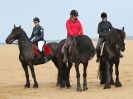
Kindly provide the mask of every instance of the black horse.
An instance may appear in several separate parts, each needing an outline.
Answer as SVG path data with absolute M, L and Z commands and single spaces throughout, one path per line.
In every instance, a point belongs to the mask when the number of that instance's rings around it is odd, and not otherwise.
M 14 24 L 14 27 L 11 32 L 11 34 L 7 37 L 6 42 L 7 44 L 11 44 L 13 41 L 18 40 L 18 46 L 20 51 L 19 55 L 19 59 L 21 63 L 25 73 L 26 78 L 26 82 L 25 86 L 26 88 L 30 88 L 30 83 L 29 78 L 28 67 L 28 65 L 31 71 L 32 75 L 32 76 L 34 80 L 34 83 L 33 88 L 38 88 L 38 84 L 36 78 L 34 69 L 33 65 L 36 65 L 46 63 L 47 61 L 43 60 L 42 59 L 42 55 L 39 54 L 38 57 L 33 50 L 32 46 L 33 44 L 29 39 L 26 34 L 24 30 L 20 28 L 22 27 L 21 26 L 17 27 Z M 53 43 L 48 43 L 48 47 L 49 46 L 51 50 L 51 54 L 48 58 L 48 61 L 50 60 L 52 60 L 56 67 L 58 68 L 58 64 L 56 56 L 56 52 L 58 44 L 59 43 L 51 42 Z M 57 84 L 59 83 L 59 79 L 58 78 Z
M 65 42 L 65 40 L 63 40 L 59 43 L 58 48 L 58 52 L 57 50 L 58 54 L 57 58 L 58 60 L 58 65 L 60 69 L 63 69 L 61 70 L 60 71 L 60 77 L 62 78 L 60 78 L 62 85 L 61 83 L 61 87 L 65 85 L 64 84 L 62 75 L 63 73 L 66 77 L 66 79 L 65 83 L 67 87 L 71 87 L 69 79 L 70 71 L 71 68 L 74 62 L 76 71 L 77 83 L 77 91 L 82 91 L 80 83 L 80 79 L 79 64 L 82 63 L 84 67 L 83 72 L 83 79 L 84 77 L 83 84 L 83 89 L 84 91 L 88 89 L 87 84 L 87 78 L 86 80 L 87 74 L 86 72 L 87 68 L 89 59 L 90 60 L 94 57 L 95 53 L 95 49 L 93 44 L 91 40 L 88 36 L 84 35 L 80 35 L 78 36 L 76 38 L 74 37 L 71 38 L 69 46 L 67 49 L 68 57 L 68 66 L 67 64 L 63 62 L 63 53 L 61 53 L 62 48 Z M 65 64 L 67 65 L 62 65 Z
M 99 76 L 101 81 L 100 82 L 101 84 L 105 84 L 104 89 L 111 88 L 111 84 L 116 86 L 117 87 L 121 87 L 122 85 L 119 79 L 119 70 L 118 68 L 119 66 L 121 50 L 122 52 L 125 51 L 125 45 L 124 40 L 126 35 L 124 31 L 124 26 L 122 30 L 118 29 L 115 28 L 110 31 L 106 37 L 104 44 L 103 50 L 101 55 L 100 57 L 99 72 Z M 115 64 L 115 68 L 116 80 L 114 84 L 114 82 L 112 74 L 113 72 L 113 64 Z M 99 51 L 100 53 L 100 48 Z

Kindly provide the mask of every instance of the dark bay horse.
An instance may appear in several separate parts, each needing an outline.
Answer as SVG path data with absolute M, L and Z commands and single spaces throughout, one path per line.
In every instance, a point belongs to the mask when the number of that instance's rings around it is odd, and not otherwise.
M 33 65 L 36 65 L 46 63 L 46 61 L 42 61 L 42 56 L 40 55 L 36 56 L 36 55 L 33 50 L 32 47 L 32 43 L 27 36 L 24 30 L 20 28 L 22 27 L 21 26 L 17 27 L 14 24 L 14 27 L 11 32 L 9 36 L 7 37 L 6 42 L 7 44 L 11 44 L 13 41 L 18 40 L 18 45 L 20 53 L 19 54 L 19 59 L 21 63 L 25 73 L 26 78 L 26 82 L 25 86 L 26 88 L 30 88 L 30 83 L 29 78 L 28 67 L 28 65 L 31 71 L 32 75 L 32 76 L 34 80 L 34 83 L 33 88 L 38 88 L 38 83 L 36 79 L 35 73 Z M 58 64 L 56 56 L 56 51 L 58 44 L 59 43 L 51 42 L 53 43 L 48 43 L 49 48 L 50 46 L 51 51 L 51 55 L 48 59 L 48 61 L 51 60 L 52 60 L 52 61 L 58 69 Z
M 65 42 L 65 40 L 63 40 L 59 43 L 58 48 L 58 56 L 57 56 L 59 68 L 62 69 L 63 69 L 61 73 L 61 69 L 60 71 L 61 77 L 60 75 L 61 79 L 60 78 L 61 82 L 62 83 L 63 83 L 62 81 L 63 81 L 62 78 L 62 74 L 65 73 L 64 75 L 66 75 L 66 79 L 65 83 L 67 87 L 68 87 L 72 86 L 70 84 L 69 78 L 70 70 L 74 62 L 76 71 L 77 83 L 77 91 L 82 91 L 80 83 L 80 79 L 79 64 L 82 63 L 84 68 L 83 69 L 83 89 L 84 91 L 88 89 L 87 84 L 87 78 L 86 80 L 87 75 L 86 70 L 87 70 L 88 62 L 89 61 L 94 57 L 95 53 L 95 49 L 91 39 L 88 36 L 84 35 L 80 35 L 76 37 L 77 38 L 73 37 L 72 37 L 70 42 L 72 42 L 68 45 L 70 45 L 67 50 L 68 54 L 68 66 L 67 64 L 63 62 L 63 57 L 63 53 L 61 53 L 61 51 L 63 46 Z M 66 66 L 62 64 L 66 64 L 67 67 L 64 67 Z M 62 87 L 63 84 L 62 84 L 61 85 Z M 60 54 L 61 54 L 62 54 L 61 56 Z
M 103 51 L 103 52 L 100 58 L 99 71 L 99 75 L 101 82 L 100 82 L 101 84 L 105 84 L 104 89 L 106 89 L 111 88 L 111 84 L 116 86 L 117 87 L 121 87 L 122 85 L 119 79 L 119 69 L 118 69 L 120 61 L 120 54 L 122 50 L 122 52 L 125 51 L 125 45 L 124 40 L 126 35 L 124 31 L 124 26 L 122 30 L 121 29 L 117 29 L 115 28 L 110 31 L 106 37 L 104 44 Z M 114 84 L 114 82 L 112 74 L 113 72 L 113 64 L 115 64 L 115 68 L 116 80 Z

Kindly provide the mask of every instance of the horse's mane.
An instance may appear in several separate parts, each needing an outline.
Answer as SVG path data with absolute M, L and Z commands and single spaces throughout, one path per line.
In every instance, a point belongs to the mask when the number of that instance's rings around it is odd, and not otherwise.
M 119 29 L 117 29 L 117 32 L 120 33 L 121 38 L 125 39 L 126 35 L 124 31 Z
M 31 44 L 32 44 L 25 31 L 22 28 L 19 28 L 18 31 L 21 38 L 21 40 L 18 42 L 19 48 L 20 49 L 20 52 L 23 49 L 23 46 L 22 45 L 25 45 L 25 46 L 30 45 L 31 46 Z M 25 42 L 21 42 L 22 39 L 23 41 L 26 41 L 26 43 Z M 21 42 L 21 43 L 20 42 Z
M 126 38 L 124 37 L 126 36 L 124 31 L 116 28 L 113 28 L 108 34 L 106 38 L 106 41 L 111 44 L 113 44 L 118 40 L 119 34 L 122 39 Z
M 20 35 L 24 37 L 29 39 L 25 31 L 21 28 L 19 29 L 20 31 Z
M 25 31 L 21 28 L 20 29 L 20 34 L 21 32 L 23 36 L 24 34 L 28 39 L 28 37 Z
M 92 41 L 88 36 L 84 35 L 78 35 L 80 36 L 76 37 L 76 46 L 78 50 L 82 53 L 84 53 L 86 51 L 90 50 L 94 50 L 95 49 L 93 45 Z

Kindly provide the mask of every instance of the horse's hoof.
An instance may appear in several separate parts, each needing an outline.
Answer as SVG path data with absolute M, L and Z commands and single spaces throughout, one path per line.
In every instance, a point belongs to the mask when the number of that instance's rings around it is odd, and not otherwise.
M 71 85 L 66 85 L 66 86 L 68 89 L 71 88 Z
M 65 83 L 62 83 L 60 87 L 61 88 L 65 88 Z
M 30 88 L 30 84 L 25 84 L 24 87 L 26 88 Z
M 81 87 L 78 87 L 77 90 L 77 92 L 82 92 L 82 91 Z
M 34 84 L 33 87 L 34 88 L 38 88 L 39 87 L 38 84 Z
M 111 85 L 115 85 L 114 81 L 111 81 L 110 83 Z
M 69 88 L 71 87 L 70 81 L 69 83 L 66 83 L 66 87 Z
M 83 86 L 83 91 L 84 91 L 88 90 L 88 86 Z
M 112 87 L 111 86 L 110 84 L 105 84 L 104 89 L 108 89 Z
M 116 81 L 118 82 L 115 82 L 115 86 L 118 87 L 122 87 L 122 85 L 120 81 Z
M 65 88 L 64 84 L 62 87 L 62 84 L 60 88 Z
M 105 80 L 101 80 L 100 82 L 101 86 L 103 84 L 105 84 Z

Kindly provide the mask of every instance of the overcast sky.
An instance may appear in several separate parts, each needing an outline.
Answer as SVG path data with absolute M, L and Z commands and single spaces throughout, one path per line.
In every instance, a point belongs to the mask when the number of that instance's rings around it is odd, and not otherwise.
M 97 26 L 100 21 L 101 21 L 100 16 L 101 12 L 107 12 L 108 14 L 108 20 L 112 23 L 113 27 L 121 28 L 124 26 L 126 32 L 128 36 L 133 36 L 133 0 L 1 0 L 0 3 L 0 31 L 0 42 L 4 42 L 6 37 L 9 35 L 12 29 L 14 24 L 17 26 L 21 25 L 29 37 L 30 37 L 32 30 L 34 25 L 32 21 L 34 17 L 39 17 L 41 21 L 40 24 L 44 29 L 45 35 L 45 39 L 47 40 L 51 40 L 62 39 L 66 37 L 66 28 L 65 24 L 67 19 L 69 18 L 69 14 L 72 9 L 77 9 L 79 13 L 79 19 L 81 22 L 83 26 L 84 33 L 92 38 L 94 38 L 98 37 L 97 32 Z

